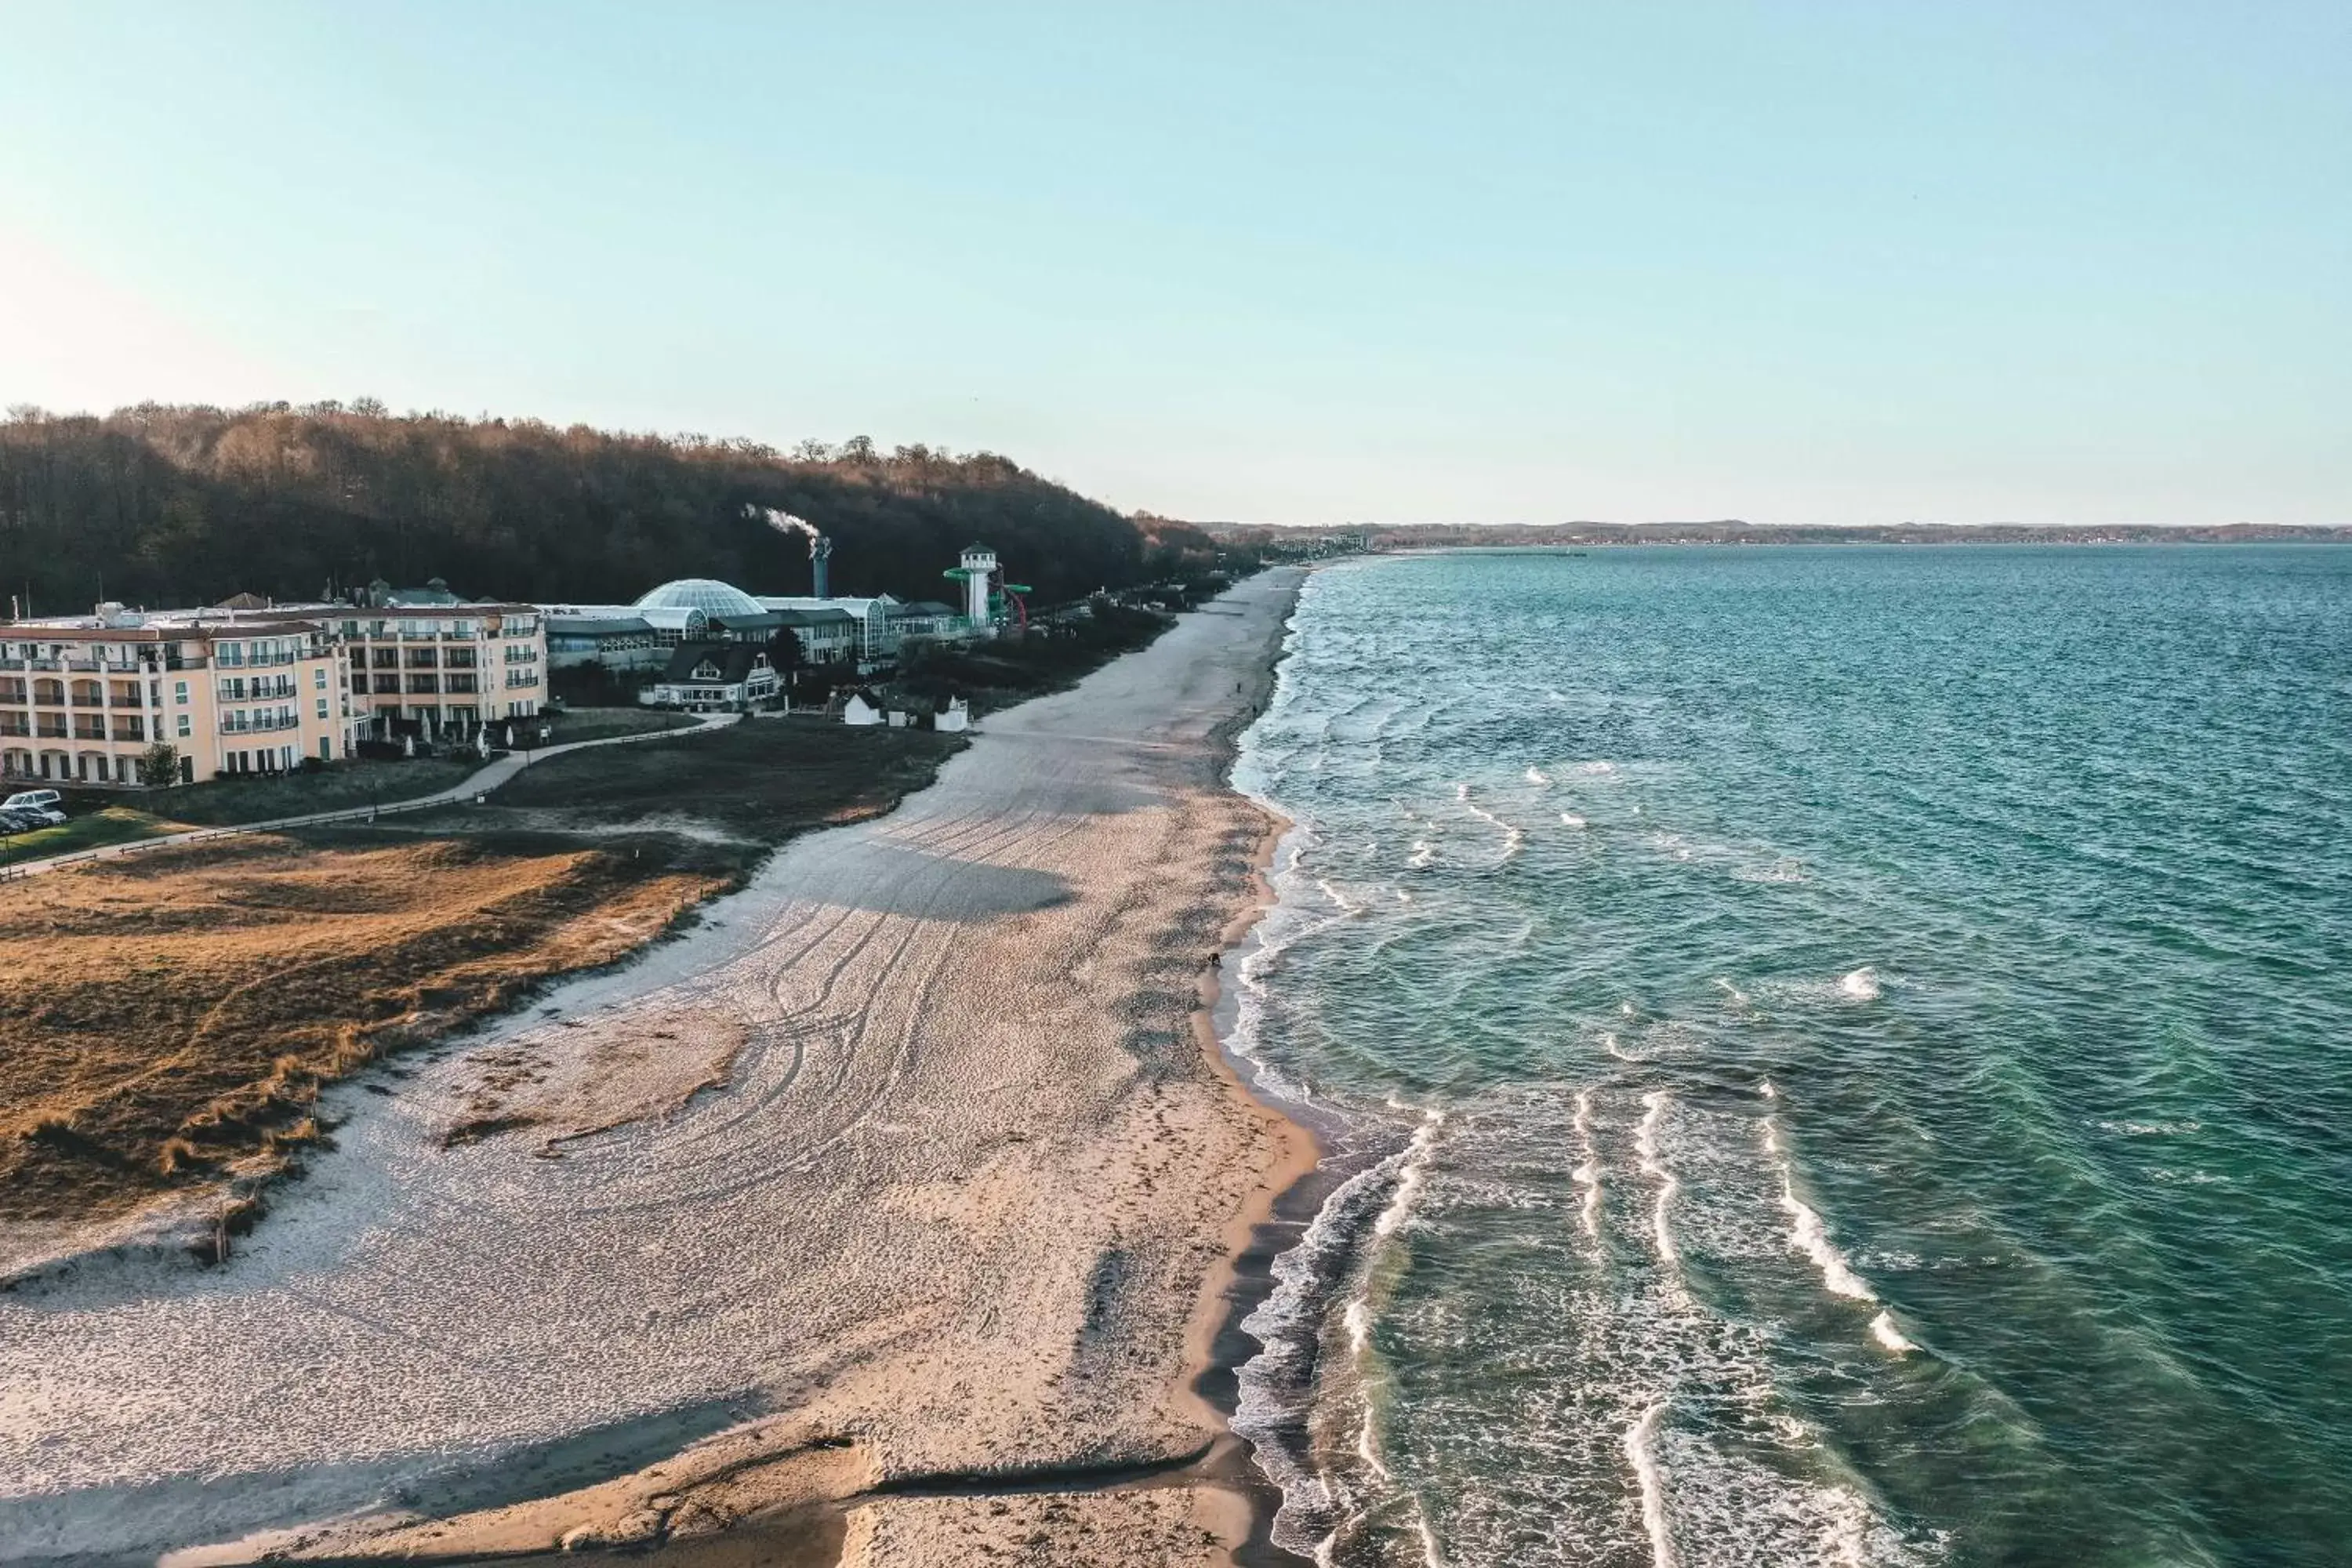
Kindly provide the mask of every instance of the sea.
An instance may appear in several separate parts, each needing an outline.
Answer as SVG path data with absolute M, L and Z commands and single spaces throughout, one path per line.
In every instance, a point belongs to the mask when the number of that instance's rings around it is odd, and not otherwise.
M 2352 548 L 2191 546 L 1684 548 L 1448 553 L 1353 560 L 1313 574 L 1299 600 L 1272 703 L 1244 741 L 1234 783 L 1287 816 L 1272 909 L 1237 958 L 1228 1046 L 1330 1149 L 1324 1197 L 1245 1325 L 1265 1346 L 1244 1369 L 1237 1424 L 1284 1494 L 1275 1541 L 1316 1563 L 1500 1568 L 1822 1564 L 2336 1564 L 2352 1563 Z

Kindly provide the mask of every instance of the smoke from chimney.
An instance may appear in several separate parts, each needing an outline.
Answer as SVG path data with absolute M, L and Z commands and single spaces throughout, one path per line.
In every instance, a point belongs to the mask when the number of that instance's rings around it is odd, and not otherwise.
M 746 507 L 746 514 L 762 517 L 771 527 L 781 532 L 804 534 L 813 541 L 821 537 L 820 531 L 805 520 L 777 509 L 751 507 Z
M 746 506 L 746 514 L 762 517 L 771 527 L 781 532 L 803 534 L 808 540 L 814 597 L 822 598 L 829 597 L 829 561 L 833 547 L 830 540 L 807 521 L 777 509 Z

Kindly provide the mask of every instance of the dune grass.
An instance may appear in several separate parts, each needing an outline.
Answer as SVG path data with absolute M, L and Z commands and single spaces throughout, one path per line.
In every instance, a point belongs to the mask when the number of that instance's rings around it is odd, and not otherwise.
M 268 1163 L 320 1134 L 311 1107 L 320 1085 L 389 1048 L 510 1005 L 548 977 L 614 961 L 659 933 L 683 910 L 728 882 L 733 868 L 682 840 L 589 849 L 563 840 L 424 838 L 352 834 L 257 835 L 77 868 L 12 886 L 0 910 L 0 1219 L 102 1214 L 258 1159 Z

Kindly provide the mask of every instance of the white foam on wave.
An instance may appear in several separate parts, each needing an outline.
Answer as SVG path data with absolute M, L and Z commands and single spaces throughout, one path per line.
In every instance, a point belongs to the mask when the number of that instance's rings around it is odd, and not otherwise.
M 1882 994 L 1882 984 L 1874 970 L 1867 965 L 1850 972 L 1841 977 L 1837 984 L 1839 993 L 1849 999 L 1864 1001 L 1878 999 Z
M 1406 864 L 1412 868 L 1425 868 L 1433 863 L 1434 853 L 1433 847 L 1426 840 L 1414 840 L 1412 846 L 1412 852 Z
M 1655 1434 L 1667 1408 L 1665 1400 L 1654 1401 L 1626 1431 L 1623 1447 L 1639 1490 L 1643 1525 L 1652 1551 L 1653 1568 L 1676 1568 L 1676 1560 L 1667 1513 L 1664 1477 L 1655 1453 Z
M 1457 782 L 1455 785 L 1455 798 L 1459 801 L 1467 801 L 1470 796 L 1470 784 L 1465 782 Z
M 1645 1111 L 1636 1131 L 1635 1149 L 1641 1170 L 1659 1183 L 1653 1212 L 1654 1244 L 1660 1263 L 1673 1265 L 1678 1258 L 1668 1223 L 1669 1207 L 1679 1184 L 1661 1157 L 1658 1139 L 1670 1098 L 1665 1090 L 1654 1090 L 1642 1097 Z
M 1750 1005 L 1751 998 L 1727 977 L 1716 977 L 1715 985 L 1725 992 L 1734 1005 L 1745 1007 Z
M 1523 847 L 1526 836 L 1524 831 L 1470 801 L 1465 793 L 1463 797 L 1464 803 L 1470 813 L 1501 831 L 1505 837 L 1504 848 L 1495 864 L 1498 865 L 1507 862 L 1517 855 Z
M 1404 1152 L 1391 1200 L 1376 1219 L 1372 1231 L 1376 1239 L 1386 1239 L 1406 1225 L 1416 1203 L 1423 1192 L 1436 1142 L 1445 1121 L 1443 1110 L 1428 1111 Z
M 1362 915 L 1366 907 L 1352 900 L 1328 879 L 1318 878 L 1315 880 L 1317 886 L 1329 902 L 1338 908 L 1345 917 L 1352 918 Z
M 1825 1289 L 1834 1294 L 1862 1302 L 1878 1303 L 1881 1300 L 1874 1289 L 1853 1268 L 1831 1237 L 1821 1215 L 1794 1193 L 1792 1170 L 1783 1156 L 1786 1152 L 1774 1119 L 1768 1115 L 1762 1121 L 1761 1137 L 1766 1154 L 1772 1156 L 1780 1180 L 1780 1204 L 1790 1220 L 1789 1247 L 1806 1256 L 1820 1272 Z M 1882 1309 L 1868 1325 L 1874 1340 L 1891 1353 L 1900 1357 L 1920 1348 L 1900 1332 L 1888 1310 Z
M 1524 777 L 1528 783 L 1539 786 L 1547 786 L 1553 781 L 1538 768 L 1531 765 L 1525 771 Z
M 1647 1061 L 1648 1058 L 1630 1053 L 1622 1047 L 1618 1035 L 1613 1031 L 1602 1031 L 1601 1043 L 1605 1053 L 1612 1058 L 1628 1063 L 1640 1063 Z
M 1661 829 L 1643 835 L 1642 842 L 1655 852 L 1678 863 L 1688 863 L 1694 860 L 1697 851 L 1685 835 Z
M 1831 1239 L 1820 1215 L 1796 1196 L 1786 1170 L 1782 1171 L 1781 1206 L 1791 1217 L 1790 1246 L 1811 1258 L 1822 1274 L 1825 1287 L 1833 1293 L 1864 1301 L 1877 1301 L 1876 1292 L 1853 1268 Z
M 1370 1347 L 1370 1316 L 1369 1304 L 1360 1295 L 1349 1300 L 1343 1313 L 1343 1326 L 1347 1333 L 1351 1355 L 1360 1359 Z
M 1588 775 L 1605 775 L 1616 772 L 1615 764 L 1607 761 L 1592 761 L 1579 764 L 1576 771 Z
M 1759 1091 L 1761 1096 L 1768 1100 L 1774 1100 L 1778 1098 L 1778 1089 L 1768 1079 L 1760 1083 Z
M 1423 1550 L 1423 1568 L 1450 1568 L 1439 1542 L 1425 1514 L 1416 1508 L 1415 1521 Z
M 1588 826 L 1586 818 L 1569 812 L 1561 812 L 1559 817 L 1564 826 L 1573 828 L 1581 829 Z
M 1591 1121 L 1592 1100 L 1590 1089 L 1577 1092 L 1572 1125 L 1580 1142 L 1581 1160 L 1570 1173 L 1580 1192 L 1580 1220 L 1587 1238 L 1598 1240 L 1601 1205 L 1601 1170 Z
M 1251 1442 L 1255 1462 L 1283 1496 L 1272 1531 L 1275 1544 L 1319 1563 L 1328 1561 L 1339 1525 L 1359 1505 L 1341 1478 L 1321 1473 L 1277 1436 L 1305 1413 L 1302 1402 L 1313 1398 L 1313 1384 L 1307 1373 L 1314 1359 L 1318 1309 L 1326 1284 L 1347 1268 L 1362 1217 L 1370 1204 L 1386 1196 L 1381 1221 L 1396 1212 L 1407 1166 L 1429 1147 L 1433 1112 L 1407 1147 L 1348 1178 L 1328 1196 L 1294 1246 L 1276 1257 L 1269 1268 L 1275 1287 L 1239 1325 L 1263 1348 L 1238 1370 L 1239 1397 L 1230 1426 Z M 1360 1295 L 1348 1303 L 1341 1319 L 1358 1357 L 1369 1344 L 1370 1316 Z M 1360 1446 L 1376 1442 L 1370 1431 L 1359 1429 Z

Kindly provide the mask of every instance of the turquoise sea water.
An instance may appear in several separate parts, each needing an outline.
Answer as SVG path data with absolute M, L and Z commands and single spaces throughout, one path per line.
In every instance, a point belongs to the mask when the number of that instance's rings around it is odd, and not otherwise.
M 1234 1045 L 1337 1129 L 1350 1173 L 1253 1320 L 1271 1349 L 1245 1373 L 1242 1418 L 1288 1496 L 1276 1539 L 1339 1564 L 2322 1564 L 2352 1558 L 2352 552 L 2322 547 L 2004 548 L 1506 552 L 1350 563 L 1310 580 L 1273 707 L 1248 737 L 1235 777 L 1297 821 L 1276 871 L 1282 899 L 1243 962 Z

